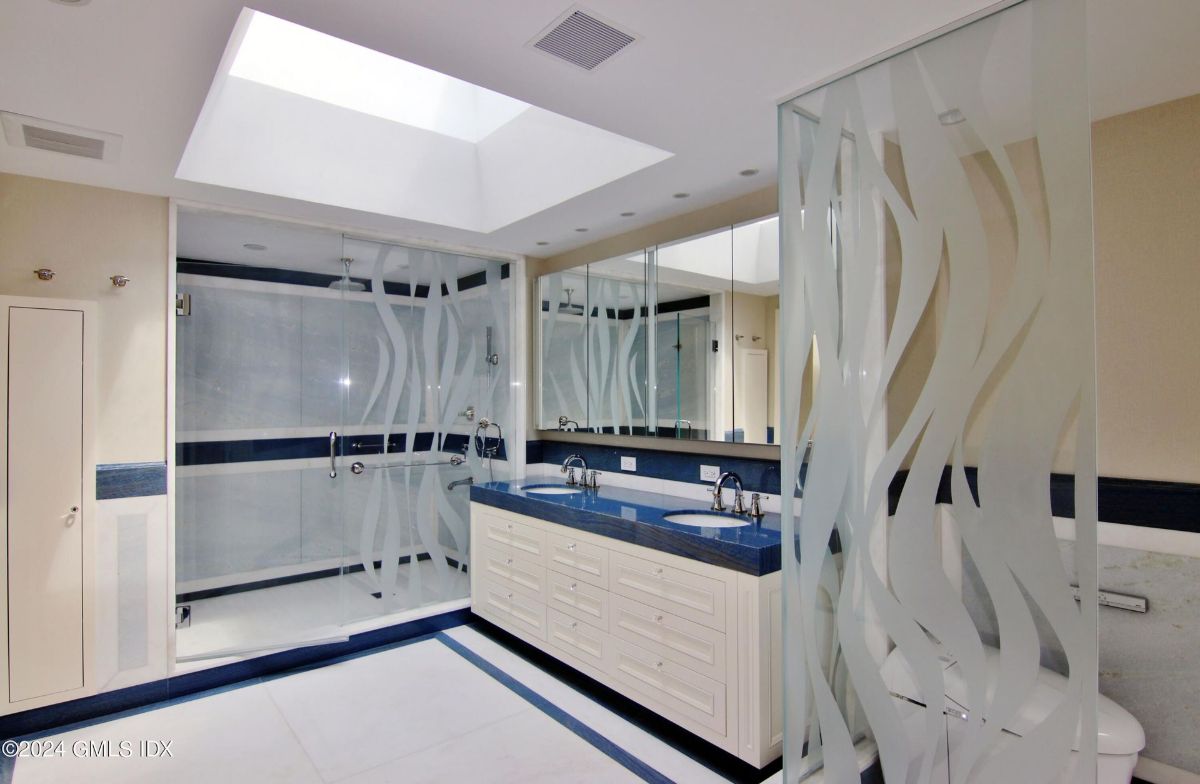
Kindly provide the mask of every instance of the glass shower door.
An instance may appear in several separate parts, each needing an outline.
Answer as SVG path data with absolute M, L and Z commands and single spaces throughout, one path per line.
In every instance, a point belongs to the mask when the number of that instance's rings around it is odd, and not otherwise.
M 232 236 L 271 233 L 276 243 L 305 248 L 311 256 L 330 259 L 326 273 L 295 269 L 295 263 L 276 257 L 254 263 L 179 258 L 178 289 L 190 299 L 190 312 L 177 318 L 176 373 L 176 602 L 183 620 L 176 632 L 176 658 L 181 662 L 250 655 L 344 639 L 342 590 L 343 540 L 339 487 L 345 476 L 337 467 L 343 373 L 340 276 L 337 267 L 341 236 L 290 225 L 249 225 L 244 218 L 180 212 L 182 235 Z
M 349 275 L 343 287 L 342 466 L 346 479 L 340 486 L 345 558 L 344 610 L 349 623 L 468 599 L 469 484 L 507 477 L 503 426 L 508 423 L 508 385 L 501 382 L 509 361 L 507 319 L 508 285 L 499 262 L 348 237 L 342 243 Z

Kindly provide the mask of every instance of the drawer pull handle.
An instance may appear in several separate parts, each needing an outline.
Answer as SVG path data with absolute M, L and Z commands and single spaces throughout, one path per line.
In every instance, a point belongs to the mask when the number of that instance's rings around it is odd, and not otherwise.
M 514 529 L 511 523 L 508 524 L 506 524 L 506 530 L 510 532 Z
M 656 662 L 655 667 L 657 669 L 661 671 L 664 665 L 663 661 L 662 660 Z
M 569 629 L 574 630 L 577 628 L 578 622 L 571 622 L 569 626 Z
M 654 621 L 661 624 L 663 621 L 663 616 L 661 615 L 657 615 L 654 617 Z
M 505 562 L 506 565 L 512 565 L 513 561 L 513 559 L 511 558 L 507 558 Z
M 658 567 L 653 570 L 653 574 L 656 576 L 662 576 L 663 574 L 663 568 L 659 567 Z
M 506 599 L 512 600 L 511 599 L 513 598 L 513 594 L 512 592 L 508 592 L 507 594 L 506 592 Z
M 577 583 L 574 583 L 570 584 L 569 589 L 571 591 L 575 591 L 577 588 Z
M 566 546 L 569 551 L 573 551 L 576 550 L 576 543 L 570 543 Z

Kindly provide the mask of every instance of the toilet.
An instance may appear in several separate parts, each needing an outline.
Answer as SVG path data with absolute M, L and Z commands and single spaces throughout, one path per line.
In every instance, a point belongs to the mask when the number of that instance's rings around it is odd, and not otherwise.
M 1145 732 L 1135 717 L 1111 699 L 1098 694 L 1097 784 L 1129 784 L 1140 752 L 1145 746 Z M 923 699 L 905 657 L 896 648 L 885 660 L 881 673 L 893 696 L 912 745 L 921 743 L 924 735 Z M 1046 718 L 1061 701 L 1069 680 L 1058 673 L 1042 668 L 1026 702 L 1005 727 L 998 744 L 1010 743 Z M 948 707 L 958 705 L 969 711 L 966 682 L 954 656 L 945 652 L 941 656 L 946 697 L 951 701 Z M 1055 781 L 1070 784 L 1075 781 L 1075 769 L 1079 748 L 1076 741 L 1070 763 Z M 991 680 L 999 670 L 1000 654 L 997 649 L 984 646 Z M 949 780 L 946 760 L 942 758 L 934 769 L 933 782 L 945 782 Z M 955 741 L 955 725 L 964 726 L 960 721 L 947 717 L 947 737 L 952 747 Z

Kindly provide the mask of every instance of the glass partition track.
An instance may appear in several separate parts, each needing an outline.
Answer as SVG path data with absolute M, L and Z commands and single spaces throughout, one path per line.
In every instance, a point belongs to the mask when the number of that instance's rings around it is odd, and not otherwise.
M 805 94 L 779 107 L 782 291 L 783 476 L 794 478 L 796 493 L 784 493 L 785 782 L 798 782 L 823 767 L 826 781 L 857 782 L 863 751 L 874 743 L 886 782 L 1095 781 L 1097 741 L 1097 603 L 1073 598 L 1097 596 L 1094 331 L 1089 120 L 1083 0 L 1028 0 Z M 800 420 L 803 373 L 816 366 L 811 414 Z M 1051 473 L 1073 475 L 1073 499 L 1051 496 Z M 1073 517 L 1073 541 L 1058 539 L 1053 515 Z

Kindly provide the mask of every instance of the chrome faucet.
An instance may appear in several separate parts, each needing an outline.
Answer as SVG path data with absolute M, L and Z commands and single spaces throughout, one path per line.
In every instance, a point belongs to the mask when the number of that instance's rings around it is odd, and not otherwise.
M 722 488 L 727 481 L 732 479 L 735 487 L 735 495 L 732 513 L 737 514 L 746 514 L 747 510 L 744 501 L 742 483 L 739 475 L 733 472 L 724 472 L 718 478 L 713 486 L 712 492 L 713 496 L 712 511 L 720 512 L 727 511 L 722 499 Z
M 457 487 L 466 485 L 468 486 L 473 485 L 473 477 L 469 476 L 464 478 L 452 481 L 447 486 L 447 490 L 452 491 Z
M 580 465 L 584 474 L 584 484 L 586 487 L 587 481 L 587 464 L 584 458 L 578 454 L 573 454 L 564 459 L 560 472 L 567 474 L 566 484 L 573 486 L 578 484 L 575 475 L 574 468 L 570 465 L 573 461 L 577 461 Z

